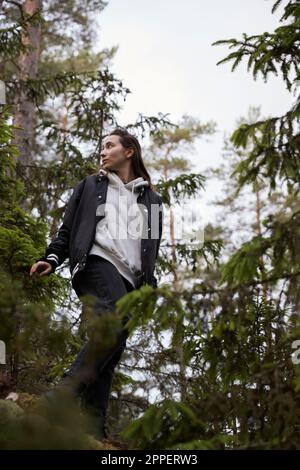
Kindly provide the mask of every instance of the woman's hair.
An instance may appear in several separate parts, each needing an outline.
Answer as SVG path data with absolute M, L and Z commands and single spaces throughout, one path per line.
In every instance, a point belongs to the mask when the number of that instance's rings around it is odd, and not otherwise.
M 142 177 L 149 182 L 150 189 L 153 189 L 152 186 L 151 178 L 144 164 L 142 156 L 142 152 L 140 144 L 137 138 L 132 134 L 128 132 L 125 128 L 117 127 L 104 137 L 106 137 L 109 135 L 118 135 L 121 145 L 127 149 L 133 149 L 134 151 L 133 157 L 131 157 L 132 167 L 134 173 L 136 177 Z

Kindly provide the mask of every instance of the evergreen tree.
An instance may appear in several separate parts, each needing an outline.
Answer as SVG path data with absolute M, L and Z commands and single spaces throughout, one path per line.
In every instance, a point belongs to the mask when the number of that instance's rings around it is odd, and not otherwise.
M 248 185 L 256 200 L 257 218 L 252 237 L 237 244 L 233 251 L 227 250 L 228 258 L 213 267 L 216 271 L 205 276 L 203 281 L 195 283 L 180 293 L 162 286 L 157 293 L 161 296 L 154 306 L 155 316 L 153 320 L 160 334 L 171 329 L 171 348 L 167 349 L 168 359 L 175 349 L 179 338 L 189 376 L 184 401 L 172 396 L 171 389 L 165 399 L 159 400 L 125 429 L 124 434 L 135 447 L 151 449 L 295 449 L 299 448 L 299 367 L 294 362 L 293 341 L 299 338 L 299 326 L 297 284 L 299 273 L 299 251 L 298 206 L 297 201 L 299 173 L 299 96 L 292 109 L 283 116 L 242 123 L 229 139 L 236 149 L 238 161 L 231 176 L 235 197 Z M 234 60 L 233 70 L 245 56 L 255 77 L 260 72 L 266 80 L 269 73 L 281 73 L 290 92 L 296 90 L 299 77 L 299 28 L 300 16 L 299 1 L 286 2 L 281 20 L 284 24 L 271 33 L 254 36 L 244 35 L 241 41 L 235 39 L 218 41 L 214 44 L 228 44 L 237 50 L 221 61 Z M 274 212 L 262 213 L 259 195 L 264 187 L 272 198 L 277 188 L 285 192 Z M 139 298 L 141 309 L 146 312 L 152 311 L 148 304 Z M 295 202 L 286 213 L 284 209 L 291 200 Z M 276 1 L 273 7 L 273 12 L 284 2 Z

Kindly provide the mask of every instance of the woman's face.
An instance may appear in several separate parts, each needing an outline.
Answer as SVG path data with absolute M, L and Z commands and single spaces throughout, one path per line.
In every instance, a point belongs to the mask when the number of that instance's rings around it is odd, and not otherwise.
M 118 135 L 112 135 L 104 137 L 102 144 L 102 148 L 100 153 L 101 161 L 101 167 L 107 170 L 117 170 L 130 164 L 130 160 L 133 150 L 124 148 L 120 142 Z

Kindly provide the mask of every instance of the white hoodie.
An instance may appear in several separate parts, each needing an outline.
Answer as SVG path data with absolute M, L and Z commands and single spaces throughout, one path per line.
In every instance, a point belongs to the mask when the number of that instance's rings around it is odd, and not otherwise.
M 139 177 L 125 184 L 123 182 L 115 172 L 101 169 L 99 173 L 107 176 L 109 180 L 105 209 L 105 217 L 97 223 L 95 239 L 89 254 L 98 255 L 108 260 L 113 263 L 120 273 L 123 276 L 136 287 L 138 279 L 141 275 L 141 246 L 142 220 L 140 225 L 136 226 L 133 221 L 137 219 L 137 198 L 140 188 L 150 184 L 143 177 Z M 139 231 L 134 231 L 135 226 Z

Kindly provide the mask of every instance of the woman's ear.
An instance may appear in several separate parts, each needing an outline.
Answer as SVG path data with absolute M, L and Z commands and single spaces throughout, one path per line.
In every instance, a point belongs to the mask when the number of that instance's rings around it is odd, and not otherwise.
M 128 148 L 130 149 L 126 149 L 126 158 L 130 158 L 128 159 L 134 158 L 134 149 L 132 148 Z

